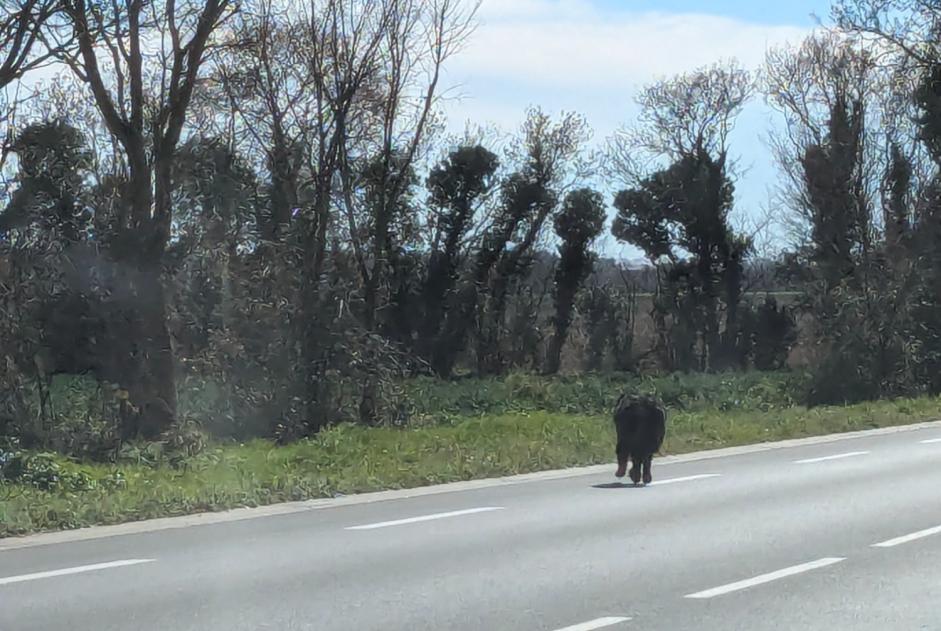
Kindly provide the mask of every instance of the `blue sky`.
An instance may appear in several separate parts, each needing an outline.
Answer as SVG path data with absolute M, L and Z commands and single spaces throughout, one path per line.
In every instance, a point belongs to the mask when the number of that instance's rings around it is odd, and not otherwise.
M 675 13 L 703 13 L 730 16 L 750 21 L 783 24 L 811 25 L 810 15 L 815 14 L 822 19 L 827 19 L 830 2 L 815 0 L 790 0 L 783 2 L 771 2 L 759 0 L 718 0 L 710 2 L 699 0 L 599 0 L 594 4 L 606 10 L 617 11 L 659 11 Z
M 445 83 L 454 87 L 446 107 L 450 129 L 459 131 L 467 120 L 492 123 L 507 131 L 517 128 L 527 105 L 538 105 L 551 112 L 574 109 L 588 117 L 599 143 L 623 126 L 630 125 L 637 110 L 632 101 L 640 87 L 656 79 L 734 56 L 750 69 L 759 67 L 769 46 L 799 42 L 818 24 L 811 14 L 827 21 L 830 3 L 825 0 L 793 0 L 782 2 L 735 0 L 702 1 L 688 0 L 484 0 L 479 16 L 481 24 L 466 49 L 450 62 Z M 777 120 L 759 96 L 744 110 L 732 139 L 732 151 L 744 173 L 737 185 L 736 219 L 743 227 L 766 207 L 776 174 L 764 139 Z M 618 245 L 609 236 L 601 246 L 608 255 L 636 258 L 637 251 Z

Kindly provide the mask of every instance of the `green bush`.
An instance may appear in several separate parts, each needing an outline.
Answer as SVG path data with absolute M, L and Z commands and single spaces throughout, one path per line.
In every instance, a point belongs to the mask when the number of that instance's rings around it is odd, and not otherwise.
M 37 489 L 43 491 L 60 491 L 77 492 L 90 490 L 95 485 L 88 472 L 72 470 L 61 464 L 58 456 L 51 453 L 41 453 L 18 452 L 6 456 L 3 460 L 0 470 L 0 478 L 8 483 Z
M 648 393 L 659 397 L 669 408 L 684 410 L 721 409 L 768 410 L 793 406 L 798 393 L 802 391 L 805 378 L 797 373 L 767 373 L 676 374 L 658 377 L 641 377 L 630 374 L 616 374 L 545 377 L 523 374 L 513 374 L 501 379 L 466 379 L 448 382 L 427 378 L 413 380 L 407 384 L 407 392 L 414 407 L 414 416 L 440 421 L 466 416 L 533 411 L 601 415 L 610 413 L 618 397 L 625 392 Z

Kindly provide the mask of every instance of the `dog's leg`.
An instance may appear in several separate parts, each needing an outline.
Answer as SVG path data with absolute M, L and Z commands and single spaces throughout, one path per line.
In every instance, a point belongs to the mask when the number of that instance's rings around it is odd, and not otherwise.
M 617 452 L 618 467 L 616 473 L 616 477 L 621 478 L 625 476 L 627 468 L 629 453 L 619 445 Z
M 648 455 L 643 462 L 643 482 L 646 486 L 652 482 L 652 455 Z
M 641 480 L 641 465 L 642 463 L 636 456 L 632 455 L 632 465 L 630 471 L 630 478 L 635 485 L 639 484 Z

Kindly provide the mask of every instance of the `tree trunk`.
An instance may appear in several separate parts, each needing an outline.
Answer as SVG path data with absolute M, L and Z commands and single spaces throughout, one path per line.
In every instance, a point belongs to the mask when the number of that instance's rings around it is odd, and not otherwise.
M 168 307 L 162 279 L 162 262 L 169 231 L 169 220 L 171 208 L 171 180 L 169 159 L 158 160 L 152 171 L 142 141 L 134 142 L 128 141 L 130 178 L 125 194 L 130 215 L 121 222 L 111 254 L 115 264 L 110 313 L 108 324 L 111 348 L 118 349 L 107 372 L 127 394 L 122 407 L 122 434 L 124 438 L 154 439 L 176 422 L 177 402 L 174 356 L 168 325 Z
M 545 373 L 548 375 L 554 375 L 559 372 L 561 364 L 561 353 L 564 343 L 564 336 L 560 332 L 556 331 L 549 343 L 547 351 Z
M 479 287 L 473 284 L 469 285 L 453 293 L 448 306 L 444 314 L 444 322 L 440 333 L 435 339 L 435 343 L 432 350 L 430 364 L 435 374 L 442 378 L 451 377 L 460 354 L 465 350 L 468 330 L 472 327 L 474 315 L 478 311 Z
M 116 368 L 122 388 L 128 392 L 127 406 L 122 417 L 123 433 L 126 438 L 137 437 L 153 440 L 176 421 L 177 403 L 174 358 L 171 339 L 167 325 L 167 306 L 164 287 L 158 269 L 148 268 L 122 276 L 129 300 L 128 304 L 120 306 L 117 311 L 124 323 L 111 319 L 112 339 L 120 353 Z
M 557 299 L 557 311 L 554 324 L 554 334 L 549 343 L 547 351 L 545 373 L 552 375 L 557 374 L 561 366 L 561 353 L 567 338 L 573 315 L 576 287 L 561 287 L 559 291 L 559 295 Z
M 321 293 L 321 278 L 326 257 L 326 228 L 329 198 L 322 188 L 314 205 L 314 220 L 306 229 L 303 254 L 303 274 L 300 301 L 301 306 L 297 331 L 301 354 L 298 372 L 302 379 L 300 394 L 304 400 L 307 429 L 315 433 L 330 423 L 329 408 L 326 403 L 329 386 L 326 379 L 327 364 L 329 360 L 329 323 L 325 317 Z

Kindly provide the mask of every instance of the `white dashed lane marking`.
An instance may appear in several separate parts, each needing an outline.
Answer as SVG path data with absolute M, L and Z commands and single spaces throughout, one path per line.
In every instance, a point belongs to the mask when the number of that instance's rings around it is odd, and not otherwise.
M 890 548 L 934 535 L 941 534 L 941 526 L 938 526 L 895 538 L 875 544 L 871 547 Z
M 846 558 L 823 558 L 815 561 L 790 567 L 744 580 L 728 584 L 687 595 L 686 598 L 693 599 L 708 599 L 768 583 L 842 562 Z
M 70 575 L 136 565 L 153 562 L 155 559 L 129 559 L 116 561 L 61 569 L 0 578 L 0 586 L 17 583 Z
M 719 477 L 721 474 L 701 474 L 697 475 L 693 475 L 687 476 L 654 481 L 651 484 L 651 486 L 667 485 L 677 483 Z
M 395 520 L 367 524 L 347 527 L 346 530 L 369 530 L 390 527 L 435 520 L 470 515 L 480 513 L 503 510 L 503 507 L 479 507 L 462 510 L 425 515 Z
M 620 624 L 632 620 L 628 617 L 605 617 L 555 630 L 557 631 L 591 631 Z
M 815 458 L 812 458 L 795 461 L 795 464 L 809 464 L 843 459 L 868 455 L 870 451 L 859 451 L 855 452 L 850 452 Z

